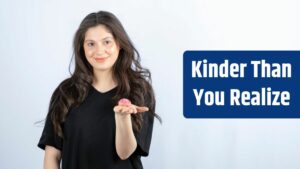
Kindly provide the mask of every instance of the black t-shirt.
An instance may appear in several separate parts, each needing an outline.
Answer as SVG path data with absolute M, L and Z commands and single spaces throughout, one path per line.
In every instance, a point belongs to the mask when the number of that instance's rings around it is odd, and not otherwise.
M 126 160 L 121 160 L 116 152 L 115 145 L 115 120 L 114 115 L 112 98 L 116 93 L 117 87 L 114 88 L 104 93 L 100 92 L 91 86 L 87 97 L 83 103 L 78 107 L 70 109 L 65 122 L 61 125 L 64 133 L 65 138 L 63 139 L 54 133 L 54 129 L 49 114 L 47 116 L 45 125 L 40 139 L 38 145 L 41 149 L 45 149 L 46 144 L 52 146 L 60 150 L 62 155 L 62 169 L 142 169 L 141 156 L 148 156 L 152 134 L 154 117 L 148 112 L 143 112 L 143 125 L 140 133 L 134 132 L 137 143 L 137 148 L 133 154 Z

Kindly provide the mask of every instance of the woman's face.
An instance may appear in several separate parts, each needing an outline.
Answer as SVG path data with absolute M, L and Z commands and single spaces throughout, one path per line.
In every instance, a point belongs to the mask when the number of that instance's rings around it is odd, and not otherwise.
M 95 72 L 96 71 L 102 71 L 111 70 L 118 57 L 120 48 L 119 49 L 119 45 L 115 40 L 113 36 L 109 30 L 103 25 L 97 25 L 99 26 L 92 27 L 88 29 L 85 35 L 84 44 L 83 44 L 85 55 L 87 60 L 92 66 Z

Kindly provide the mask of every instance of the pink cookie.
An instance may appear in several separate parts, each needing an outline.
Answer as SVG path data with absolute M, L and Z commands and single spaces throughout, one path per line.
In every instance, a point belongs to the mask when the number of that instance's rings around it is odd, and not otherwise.
M 118 105 L 123 106 L 130 106 L 131 105 L 131 101 L 125 98 L 123 98 L 119 100 Z

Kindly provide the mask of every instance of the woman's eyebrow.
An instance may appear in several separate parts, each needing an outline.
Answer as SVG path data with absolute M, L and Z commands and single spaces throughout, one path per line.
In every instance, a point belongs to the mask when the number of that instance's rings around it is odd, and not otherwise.
M 114 37 L 110 36 L 108 36 L 103 38 L 100 40 L 112 39 Z M 97 40 L 87 39 L 83 42 L 91 41 L 95 41 Z
M 111 36 L 109 36 L 102 39 L 103 40 L 114 38 Z
M 93 42 L 95 40 L 87 39 L 83 42 L 88 42 L 89 41 Z

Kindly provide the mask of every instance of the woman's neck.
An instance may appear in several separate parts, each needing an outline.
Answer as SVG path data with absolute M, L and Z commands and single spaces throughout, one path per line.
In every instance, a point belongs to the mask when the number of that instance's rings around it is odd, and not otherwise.
M 117 84 L 113 77 L 113 74 L 111 70 L 105 71 L 94 70 L 93 84 L 92 84 L 95 88 L 101 92 L 105 92 L 117 86 Z

